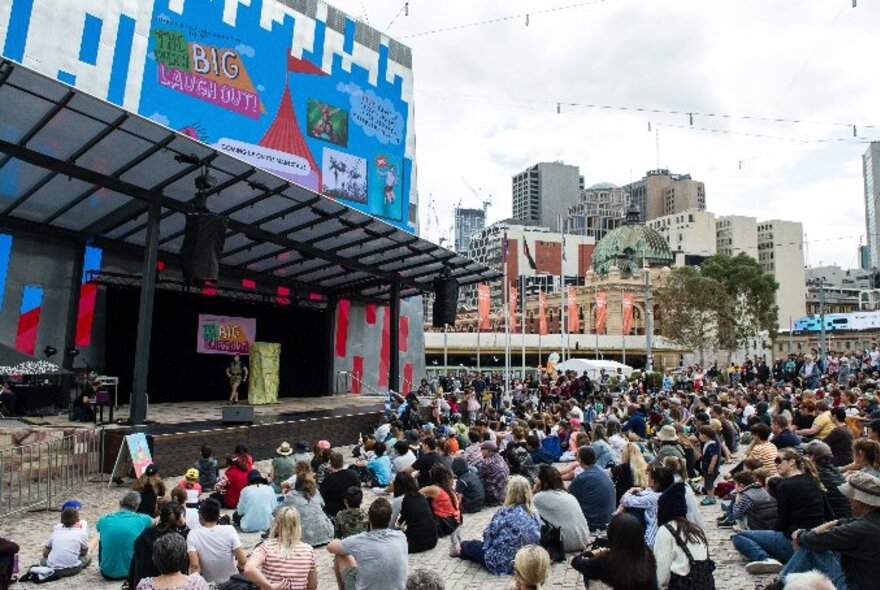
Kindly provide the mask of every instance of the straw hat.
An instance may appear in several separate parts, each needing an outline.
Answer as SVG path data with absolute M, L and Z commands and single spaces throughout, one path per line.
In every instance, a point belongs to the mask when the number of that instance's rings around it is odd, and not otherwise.
M 874 507 L 880 507 L 880 479 L 861 471 L 853 474 L 848 481 L 839 486 L 840 491 L 849 499 Z
M 286 456 L 290 455 L 293 451 L 289 442 L 285 441 L 275 450 L 277 454 L 282 456 Z
M 678 440 L 678 436 L 675 429 L 672 425 L 664 425 L 660 430 L 657 435 L 658 439 L 663 442 L 674 442 Z

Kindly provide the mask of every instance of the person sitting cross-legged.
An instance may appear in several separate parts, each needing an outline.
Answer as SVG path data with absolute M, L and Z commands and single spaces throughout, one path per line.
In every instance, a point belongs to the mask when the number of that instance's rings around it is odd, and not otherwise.
M 877 588 L 880 577 L 880 545 L 876 542 L 880 537 L 880 479 L 865 473 L 857 473 L 840 486 L 840 490 L 850 501 L 854 518 L 835 520 L 810 529 L 797 529 L 792 535 L 795 552 L 780 574 L 780 579 L 767 587 L 780 589 L 788 586 L 787 582 L 794 573 L 817 570 L 828 576 L 838 590 L 865 590 Z

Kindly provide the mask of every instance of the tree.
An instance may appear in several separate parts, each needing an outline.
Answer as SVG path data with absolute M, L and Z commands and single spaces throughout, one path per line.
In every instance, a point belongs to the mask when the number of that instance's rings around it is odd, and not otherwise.
M 657 301 L 663 312 L 663 335 L 675 343 L 687 349 L 699 352 L 701 366 L 705 364 L 705 350 L 717 348 L 719 329 L 725 311 L 727 295 L 724 286 L 716 279 L 704 276 L 696 267 L 685 266 L 673 269 L 656 294 Z
M 776 292 L 779 285 L 771 275 L 765 274 L 758 261 L 741 252 L 737 257 L 718 255 L 706 259 L 701 266 L 701 275 L 715 280 L 722 284 L 726 293 L 725 306 L 718 325 L 718 339 L 721 347 L 730 351 L 745 348 L 746 342 L 766 331 L 773 339 L 778 331 L 777 318 L 778 308 L 775 302 Z
M 339 190 L 339 174 L 341 173 L 345 174 L 347 170 L 347 166 L 345 162 L 330 156 L 330 167 L 334 175 L 336 190 Z

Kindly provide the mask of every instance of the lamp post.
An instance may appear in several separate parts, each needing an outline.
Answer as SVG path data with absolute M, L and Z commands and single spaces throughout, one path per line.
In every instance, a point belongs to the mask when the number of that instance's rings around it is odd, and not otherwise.
M 650 270 L 643 258 L 643 270 L 645 281 L 645 322 L 646 344 L 646 362 L 645 364 L 646 372 L 653 372 L 653 359 L 652 355 L 653 341 L 652 309 L 650 275 Z

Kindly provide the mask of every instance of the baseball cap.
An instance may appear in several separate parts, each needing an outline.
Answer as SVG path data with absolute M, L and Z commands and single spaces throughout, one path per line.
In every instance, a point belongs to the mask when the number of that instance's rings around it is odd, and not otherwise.
M 77 500 L 73 499 L 68 499 L 61 507 L 62 510 L 69 508 L 79 509 L 82 507 L 82 503 Z

